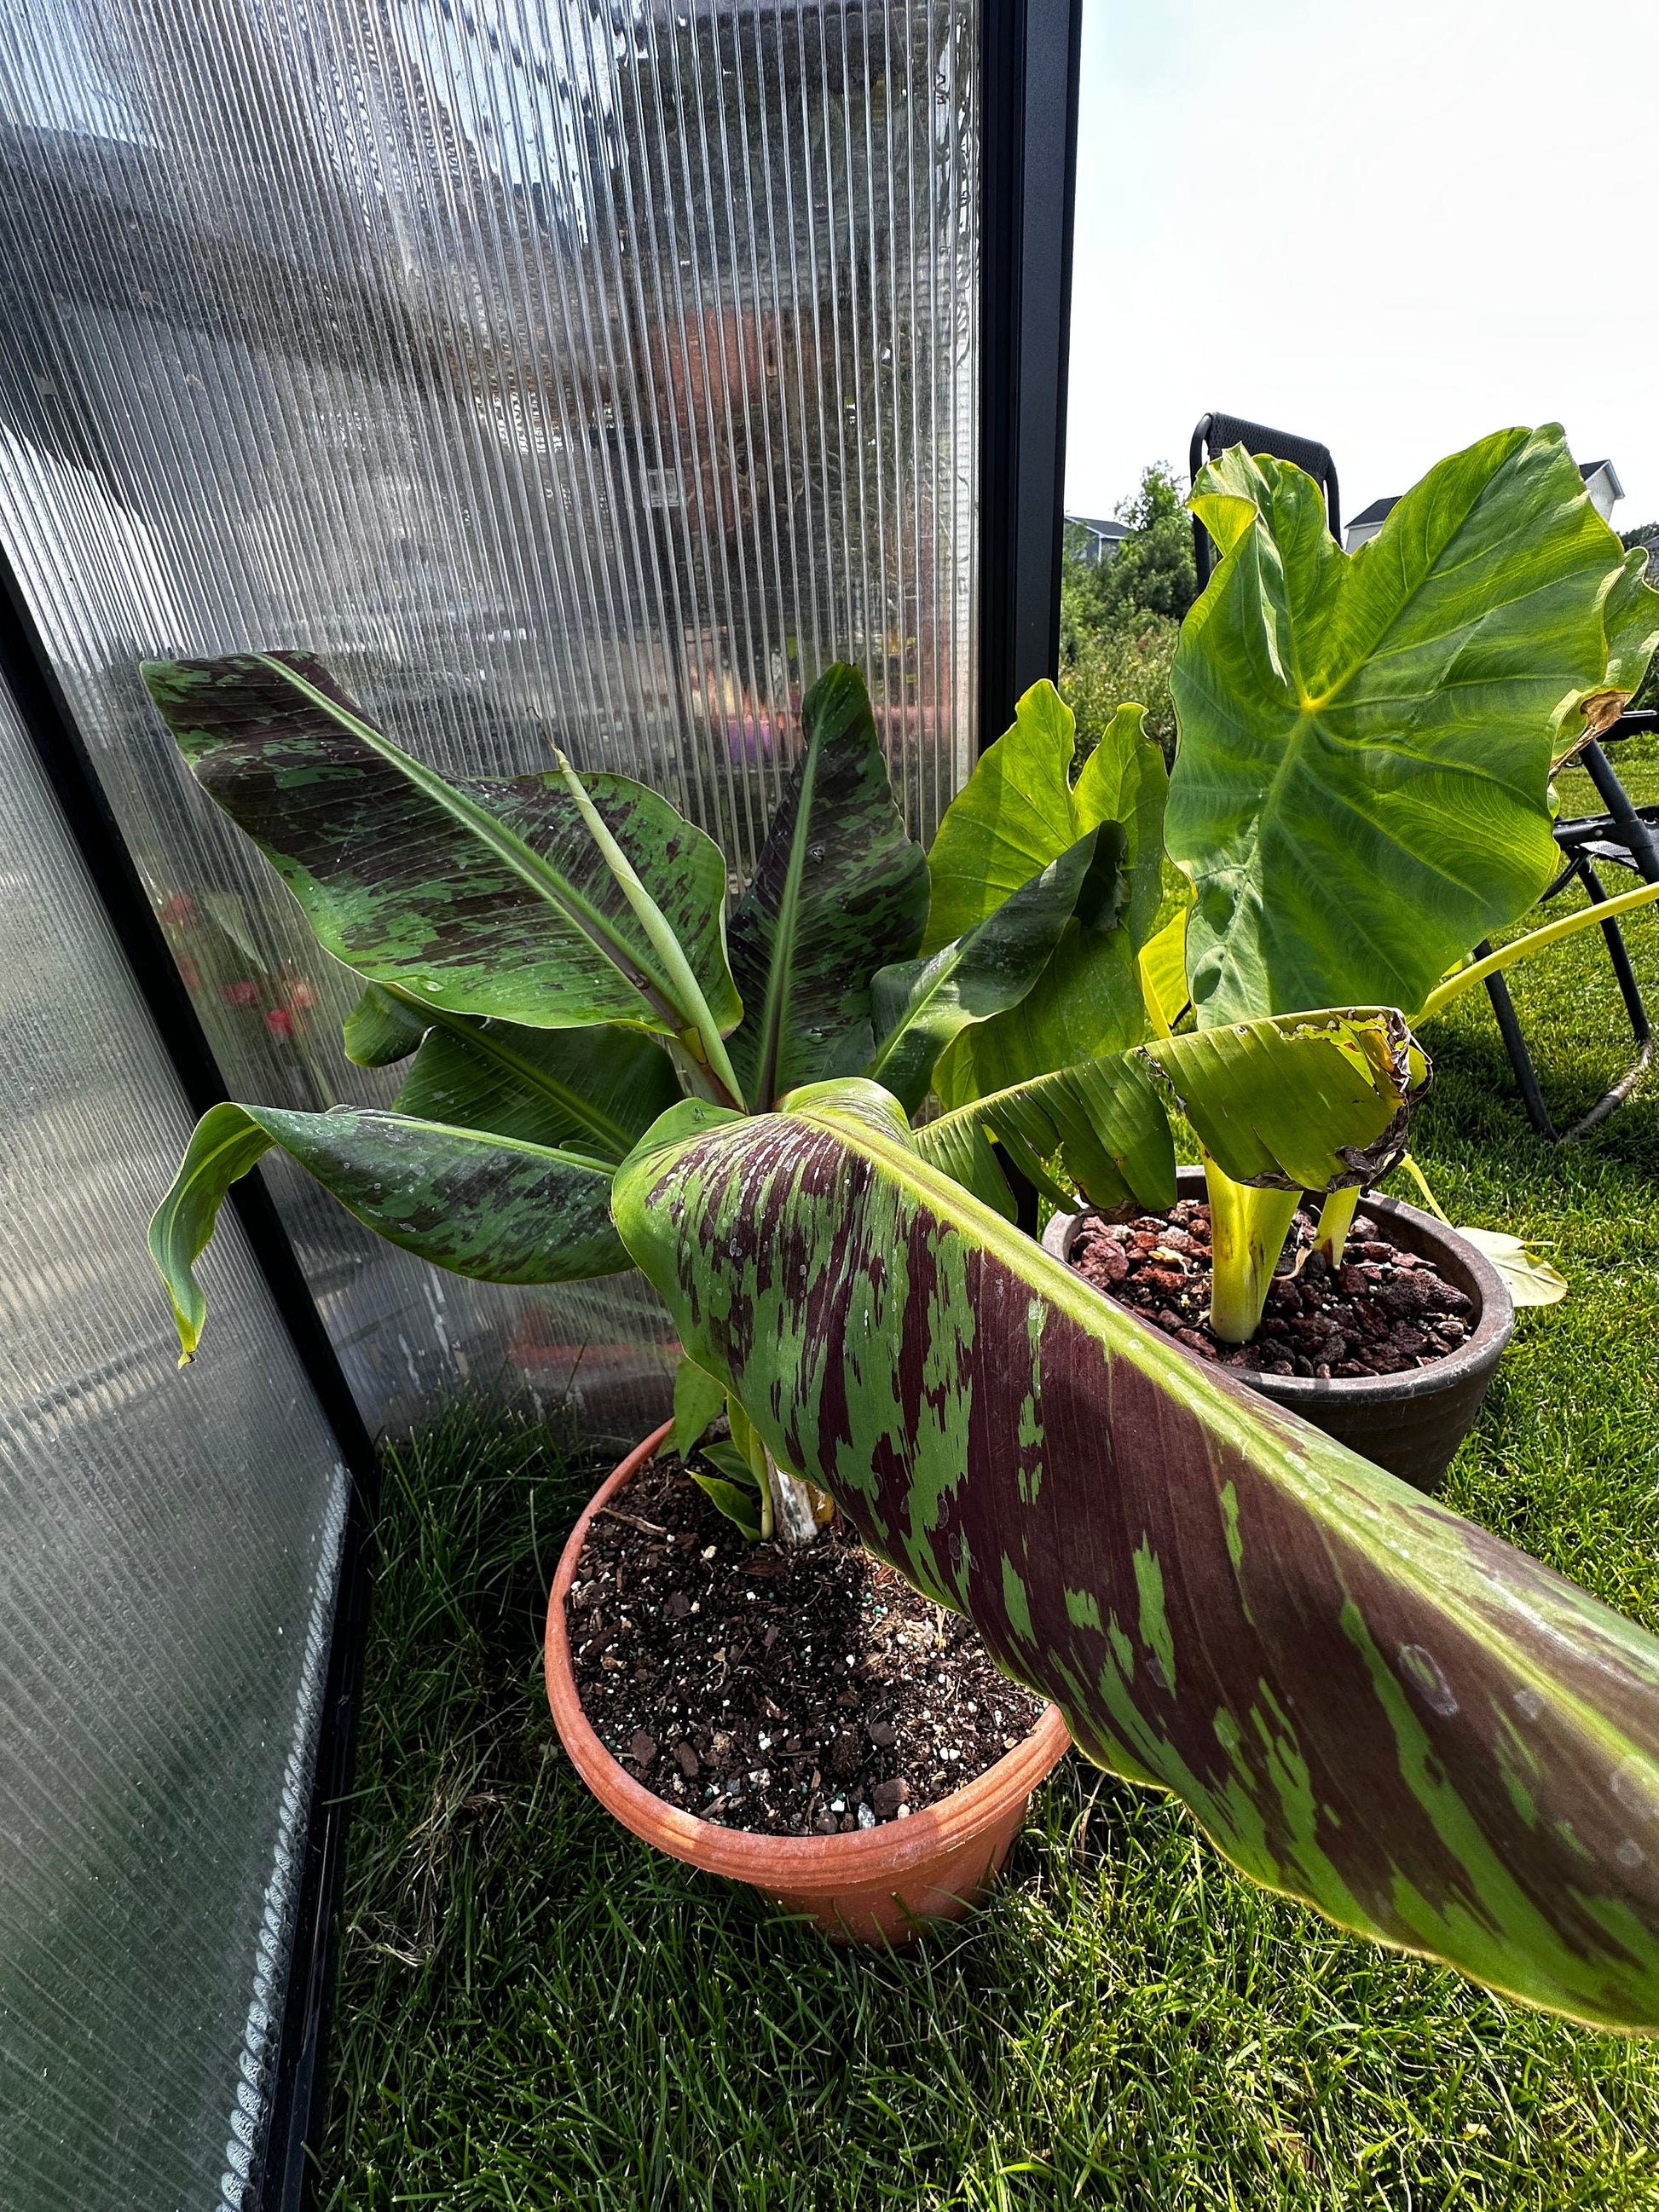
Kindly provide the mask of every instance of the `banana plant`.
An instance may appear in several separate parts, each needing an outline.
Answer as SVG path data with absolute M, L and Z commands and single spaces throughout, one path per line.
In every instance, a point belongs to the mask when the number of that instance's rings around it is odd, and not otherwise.
M 1060 1268 L 1016 1230 L 1000 1152 L 1073 1180 L 1098 1202 L 1170 1203 L 1178 1110 L 1242 1187 L 1322 1190 L 1393 1165 L 1428 1068 L 1400 1012 L 1385 1005 L 1269 1016 L 1188 1035 L 1159 1034 L 1138 995 L 1152 925 L 1162 787 L 1133 714 L 1074 779 L 1068 754 L 1019 867 L 975 899 L 958 815 L 939 859 L 936 915 L 926 861 L 897 823 L 860 678 L 833 669 L 805 701 L 804 749 L 728 938 L 719 854 L 664 801 L 623 778 L 556 766 L 528 778 L 444 781 L 375 728 L 316 663 L 279 653 L 151 667 L 147 680 L 200 781 L 265 850 L 327 946 L 364 981 L 346 1041 L 365 1066 L 409 1065 L 395 1106 L 311 1114 L 226 1103 L 204 1117 L 150 1235 L 188 1358 L 205 1318 L 197 1267 L 228 1186 L 273 1145 L 287 1152 L 379 1234 L 462 1274 L 525 1284 L 572 1279 L 639 1263 L 675 1315 L 688 1357 L 675 1392 L 681 1444 L 695 1453 L 723 1403 L 731 1436 L 703 1449 L 708 1493 L 751 1533 L 809 1541 L 833 1499 L 874 1547 L 942 1602 L 967 1608 L 1006 1668 L 1060 1703 L 1085 1751 L 1117 1772 L 1175 1790 L 1237 1864 L 1356 1929 L 1443 1958 L 1498 1987 L 1589 2020 L 1656 2023 L 1654 1646 L 1580 1594 L 1193 1361 Z M 1085 1055 L 1020 1075 L 910 1129 L 910 1109 L 950 1054 L 1021 1006 L 1063 956 L 1091 978 Z M 1066 1026 L 1053 1006 L 984 1062 L 1018 1069 Z M 1009 836 L 1026 809 L 1014 775 L 998 801 Z
M 1080 914 L 1098 935 L 1122 903 L 1133 833 L 1103 795 L 1060 848 L 1044 851 L 1006 896 L 921 956 L 931 898 L 927 860 L 895 807 L 861 677 L 833 667 L 804 702 L 805 743 L 728 932 L 724 856 L 665 800 L 626 777 L 579 774 L 562 755 L 550 771 L 514 778 L 442 778 L 372 724 L 319 664 L 284 653 L 148 665 L 145 682 L 199 782 L 270 857 L 323 945 L 363 981 L 344 1044 L 359 1065 L 409 1066 L 392 1110 L 341 1106 L 323 1115 L 228 1103 L 204 1116 L 151 1231 L 151 1248 L 170 1290 L 185 1358 L 196 1350 L 205 1309 L 194 1267 L 230 1183 L 273 1146 L 284 1150 L 374 1231 L 441 1266 L 486 1279 L 528 1284 L 578 1279 L 627 1266 L 607 1211 L 614 1170 L 664 1109 L 684 1094 L 739 1111 L 763 1110 L 781 1090 L 837 1074 L 870 1073 L 920 1109 L 939 1058 L 969 1029 L 995 1021 L 1030 990 Z M 710 1494 L 755 1533 L 810 1542 L 824 1519 L 822 1499 L 762 1453 L 737 1404 L 726 1409 L 734 1439 Z

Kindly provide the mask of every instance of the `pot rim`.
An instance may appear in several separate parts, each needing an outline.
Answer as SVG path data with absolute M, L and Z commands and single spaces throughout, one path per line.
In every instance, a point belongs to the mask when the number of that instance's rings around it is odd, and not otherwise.
M 572 1662 L 563 1606 L 592 1519 L 657 1452 L 673 1430 L 672 1419 L 653 1432 L 614 1468 L 579 1517 L 561 1554 L 550 1596 L 544 1644 L 544 1674 L 555 1723 L 566 1751 L 595 1796 L 635 1833 L 672 1855 L 707 1870 L 763 1887 L 785 1885 L 796 1893 L 820 1888 L 835 1893 L 924 1865 L 975 1838 L 1013 1798 L 1028 1796 L 1056 1765 L 1071 1741 L 1060 1710 L 1050 1702 L 1022 1742 L 970 1783 L 904 1820 L 831 1837 L 784 1837 L 725 1828 L 672 1805 L 629 1775 L 599 1737 L 580 1705 Z
M 1426 1366 L 1376 1377 L 1304 1377 L 1222 1367 L 1176 1345 L 1208 1373 L 1218 1373 L 1293 1409 L 1316 1404 L 1359 1407 L 1403 1402 L 1452 1389 L 1492 1368 L 1513 1336 L 1516 1309 L 1505 1283 L 1487 1257 L 1440 1219 L 1402 1200 L 1367 1191 L 1360 1200 L 1368 1212 L 1407 1221 L 1428 1243 L 1449 1249 L 1474 1280 L 1480 1305 L 1477 1323 L 1462 1346 Z M 1078 1229 L 1095 1209 L 1086 1207 L 1075 1213 L 1054 1215 L 1042 1235 L 1044 1248 L 1067 1266 Z M 1185 1165 L 1176 1171 L 1181 1195 L 1190 1194 L 1187 1178 L 1196 1178 L 1201 1189 L 1202 1169 Z M 1120 1312 L 1140 1320 L 1133 1309 L 1086 1282 Z

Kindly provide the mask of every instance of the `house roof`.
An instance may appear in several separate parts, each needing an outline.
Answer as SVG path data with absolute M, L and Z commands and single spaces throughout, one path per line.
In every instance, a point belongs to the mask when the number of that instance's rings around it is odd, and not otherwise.
M 1110 539 L 1120 540 L 1129 534 L 1129 526 L 1115 519 L 1097 519 L 1077 515 L 1068 515 L 1065 518 L 1067 523 L 1083 527 L 1097 536 Z
M 1580 464 L 1581 477 L 1587 483 L 1598 474 L 1606 471 L 1615 499 L 1621 499 L 1625 496 L 1624 489 L 1611 459 L 1602 459 Z
M 1381 524 L 1398 502 L 1400 495 L 1376 499 L 1361 513 L 1349 518 L 1349 527 Z M 1606 471 L 1615 498 L 1621 499 L 1626 495 L 1615 468 L 1609 459 L 1605 459 L 1579 464 L 1581 477 L 1587 483 L 1601 472 Z

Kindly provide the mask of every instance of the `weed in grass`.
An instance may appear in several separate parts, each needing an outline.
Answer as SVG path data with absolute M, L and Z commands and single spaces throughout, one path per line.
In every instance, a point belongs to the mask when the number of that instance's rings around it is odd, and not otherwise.
M 556 1745 L 539 1678 L 541 1613 L 560 1542 L 594 1478 L 531 1424 L 465 1406 L 390 1455 L 319 2203 L 337 2212 L 414 2205 L 650 2212 L 915 2208 L 925 2212 L 1025 2212 L 1066 2205 L 1436 2212 L 1659 2212 L 1659 2047 L 1583 2031 L 1510 2005 L 1423 1962 L 1382 1953 L 1236 1879 L 1176 1807 L 1067 1762 L 1043 1794 L 991 1907 L 909 1957 L 846 1954 L 634 1841 L 590 1800 Z M 1530 1135 L 1482 995 L 1458 1003 L 1429 1029 L 1438 1080 L 1417 1122 L 1414 1148 L 1453 1219 L 1512 1228 L 1545 1245 L 1572 1286 L 1563 1306 L 1524 1314 L 1480 1425 L 1454 1464 L 1449 1500 L 1659 1631 L 1659 1445 L 1654 1419 L 1659 1293 L 1659 1079 L 1583 1145 L 1554 1151 Z M 1599 939 L 1583 936 L 1518 977 L 1515 994 L 1553 1105 L 1570 1120 L 1620 1070 L 1630 1044 Z M 1659 921 L 1642 916 L 1627 931 L 1645 988 L 1659 1004 Z

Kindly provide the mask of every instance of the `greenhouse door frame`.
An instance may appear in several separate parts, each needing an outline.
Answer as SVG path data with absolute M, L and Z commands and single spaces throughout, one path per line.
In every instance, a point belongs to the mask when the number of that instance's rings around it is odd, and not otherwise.
M 978 741 L 981 750 L 1010 726 L 1018 699 L 1034 684 L 1058 673 L 1066 433 L 1083 0 L 981 0 L 980 573 Z
M 335 1600 L 276 2058 L 258 2169 L 263 2212 L 300 2212 L 311 2162 L 306 2154 L 323 2122 L 324 2057 L 335 1956 L 335 1937 L 366 1640 L 374 1518 L 378 1496 L 378 1456 L 273 1201 L 257 1169 L 233 1185 L 228 1194 L 252 1253 L 332 1433 L 352 1483 Z M 5 550 L 0 548 L 0 680 L 9 692 L 53 796 L 189 1104 L 198 1116 L 230 1094 L 122 836 Z

